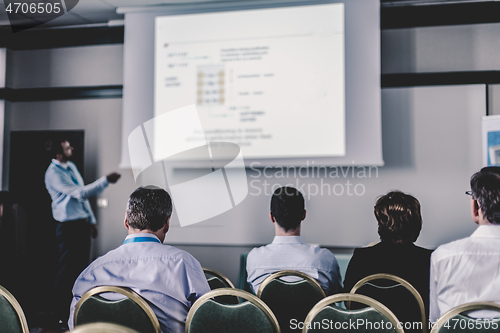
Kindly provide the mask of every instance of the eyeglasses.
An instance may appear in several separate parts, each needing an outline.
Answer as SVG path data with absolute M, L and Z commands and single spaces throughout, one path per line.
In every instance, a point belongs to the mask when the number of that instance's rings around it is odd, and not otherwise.
M 471 196 L 474 200 L 473 192 L 471 191 L 466 191 L 465 194 Z

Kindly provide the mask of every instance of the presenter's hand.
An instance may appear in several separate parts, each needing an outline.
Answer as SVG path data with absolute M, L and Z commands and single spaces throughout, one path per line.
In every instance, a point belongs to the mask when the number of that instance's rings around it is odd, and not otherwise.
M 116 183 L 121 176 L 119 173 L 114 172 L 112 173 L 111 173 L 106 176 L 109 183 Z
M 90 234 L 93 239 L 95 239 L 98 235 L 98 230 L 97 225 L 93 224 L 90 224 Z

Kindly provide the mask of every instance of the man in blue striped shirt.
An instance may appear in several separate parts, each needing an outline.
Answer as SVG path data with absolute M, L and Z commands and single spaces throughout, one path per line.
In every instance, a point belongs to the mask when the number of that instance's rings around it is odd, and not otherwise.
M 200 263 L 188 253 L 175 247 L 163 244 L 169 229 L 169 223 L 172 212 L 172 202 L 169 194 L 163 189 L 153 186 L 147 186 L 136 189 L 130 196 L 128 201 L 124 223 L 128 235 L 122 245 L 92 262 L 80 275 L 74 284 L 69 327 L 73 329 L 76 305 L 84 293 L 93 288 L 101 285 L 129 287 L 146 299 L 157 316 L 163 333 L 184 333 L 187 313 L 196 300 L 204 294 L 211 291 Z
M 115 183 L 121 176 L 117 173 L 112 173 L 102 177 L 90 184 L 85 186 L 83 179 L 74 163 L 69 160 L 74 150 L 66 139 L 55 139 L 47 142 L 47 149 L 53 158 L 45 174 L 45 185 L 52 199 L 52 210 L 53 216 L 56 221 L 56 235 L 58 246 L 58 269 L 55 282 L 56 303 L 58 307 L 57 312 L 61 323 L 66 323 L 69 314 L 68 310 L 71 299 L 71 289 L 75 280 L 81 271 L 88 265 L 90 250 L 90 236 L 97 237 L 96 219 L 87 198 L 100 194 L 110 183 Z

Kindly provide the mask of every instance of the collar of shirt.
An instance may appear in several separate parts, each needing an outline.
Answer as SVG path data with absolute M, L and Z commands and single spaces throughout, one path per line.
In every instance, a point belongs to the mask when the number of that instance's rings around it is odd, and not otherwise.
M 67 162 L 63 163 L 59 161 L 56 159 L 52 159 L 52 162 L 56 164 L 57 165 L 61 166 L 62 168 L 66 169 L 70 166 L 69 165 Z
M 275 236 L 273 240 L 272 244 L 304 244 L 302 237 L 298 236 Z
M 500 238 L 500 225 L 480 225 L 476 230 L 471 236 L 471 237 L 492 238 Z
M 148 233 L 136 233 L 138 234 L 134 234 L 128 235 L 125 239 L 125 240 L 138 237 L 146 237 L 155 239 L 159 241 L 160 241 L 158 237 L 156 235 Z

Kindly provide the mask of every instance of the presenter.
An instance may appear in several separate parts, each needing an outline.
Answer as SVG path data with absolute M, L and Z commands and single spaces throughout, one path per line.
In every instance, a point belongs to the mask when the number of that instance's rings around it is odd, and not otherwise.
M 74 282 L 80 273 L 89 264 L 90 246 L 90 237 L 95 238 L 98 232 L 96 220 L 89 203 L 88 198 L 99 194 L 111 183 L 116 183 L 120 177 L 119 173 L 114 172 L 100 178 L 94 182 L 85 186 L 83 179 L 74 163 L 69 160 L 74 150 L 66 139 L 52 139 L 47 142 L 46 148 L 53 158 L 45 174 L 45 184 L 52 200 L 52 211 L 53 217 L 56 221 L 56 235 L 58 250 L 58 266 L 55 281 L 55 292 L 56 312 L 59 322 L 63 326 L 67 321 L 69 314 L 69 308 L 72 297 L 72 289 Z

